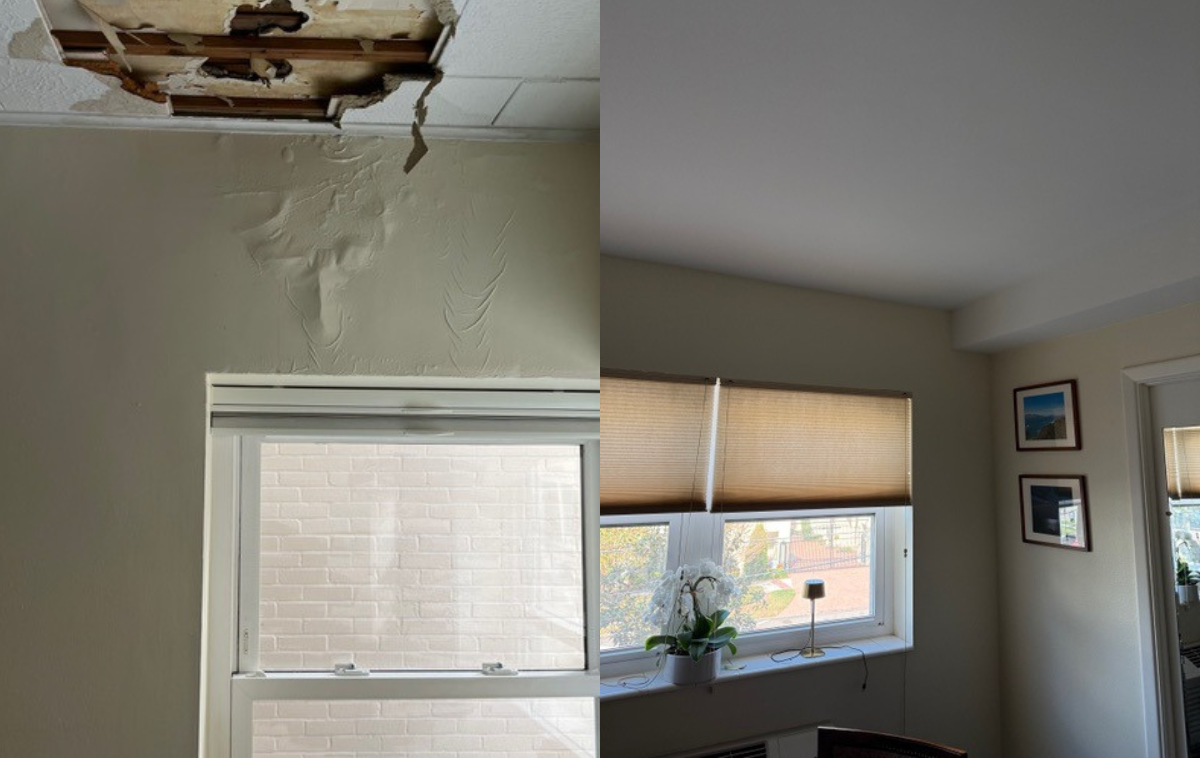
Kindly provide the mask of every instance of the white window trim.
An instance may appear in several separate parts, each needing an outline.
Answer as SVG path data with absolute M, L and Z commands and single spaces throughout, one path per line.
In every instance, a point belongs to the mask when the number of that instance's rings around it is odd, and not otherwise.
M 523 388 L 505 382 L 501 392 L 462 393 L 473 388 L 458 381 L 448 386 L 460 397 L 472 395 L 466 417 L 485 409 L 491 421 L 487 432 L 440 431 L 426 419 L 433 415 L 446 419 L 440 428 L 458 431 L 462 426 L 452 411 L 429 412 L 431 383 L 418 379 L 411 388 L 386 387 L 387 399 L 380 401 L 381 389 L 354 390 L 341 379 L 323 379 L 312 389 L 278 388 L 278 378 L 266 378 L 253 393 L 257 411 L 272 406 L 283 424 L 243 430 L 209 428 L 207 447 L 199 758 L 250 758 L 252 751 L 252 704 L 256 700 L 402 699 L 596 697 L 599 691 L 599 627 L 591 621 L 599 617 L 599 528 L 599 383 L 565 382 L 566 397 L 540 381 Z M 246 455 L 245 444 L 258 445 L 274 430 L 294 439 L 297 435 L 287 414 L 318 415 L 345 411 L 351 402 L 363 402 L 350 415 L 373 416 L 389 403 L 426 405 L 410 415 L 421 419 L 419 433 L 382 427 L 368 418 L 352 436 L 411 442 L 413 436 L 427 437 L 427 443 L 514 442 L 505 432 L 506 425 L 521 433 L 519 444 L 554 442 L 580 445 L 582 469 L 585 669 L 577 671 L 524 671 L 515 676 L 499 677 L 468 671 L 374 673 L 364 677 L 337 676 L 331 672 L 258 673 L 257 629 L 257 550 L 240 554 L 239 544 L 257 544 L 258 455 Z M 216 387 L 211 376 L 208 389 L 209 419 L 216 407 L 229 408 L 231 398 L 247 398 L 246 387 Z M 569 419 L 566 428 L 540 427 L 529 419 Z M 336 438 L 338 433 L 307 432 L 309 437 Z
M 710 560 L 722 564 L 724 524 L 728 521 L 788 519 L 870 513 L 875 516 L 873 576 L 875 613 L 869 618 L 818 623 L 816 627 L 816 645 L 831 645 L 892 636 L 898 637 L 910 648 L 912 643 L 911 582 L 912 578 L 911 507 L 893 507 L 721 513 L 650 514 L 631 516 L 603 516 L 600 520 L 601 529 L 608 526 L 668 523 L 672 524 L 667 571 L 682 564 Z M 807 624 L 740 634 L 738 638 L 739 657 L 750 657 L 770 652 L 799 647 L 807 642 L 808 628 Z M 656 654 L 633 647 L 600 652 L 604 677 L 627 676 L 654 668 Z

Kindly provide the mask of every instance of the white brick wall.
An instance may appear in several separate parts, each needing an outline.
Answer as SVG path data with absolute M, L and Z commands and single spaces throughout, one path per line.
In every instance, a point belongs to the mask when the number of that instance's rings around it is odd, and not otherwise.
M 257 702 L 254 706 L 254 758 L 411 758 L 593 758 L 596 754 L 594 701 L 589 698 L 515 700 L 464 700 L 346 701 L 324 702 L 292 701 Z
M 280 443 L 262 445 L 260 664 L 264 670 L 330 669 L 335 662 L 354 661 L 358 667 L 376 669 L 478 669 L 485 660 L 525 669 L 582 669 L 584 660 L 579 448 L 568 446 L 508 446 Z

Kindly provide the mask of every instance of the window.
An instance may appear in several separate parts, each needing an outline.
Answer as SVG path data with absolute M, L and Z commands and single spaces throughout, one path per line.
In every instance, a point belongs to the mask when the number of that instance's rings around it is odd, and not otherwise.
M 204 706 L 201 758 L 358 758 L 411 753 L 447 755 L 544 755 L 556 758 L 595 756 L 598 631 L 585 621 L 595 615 L 586 566 L 596 515 L 597 399 L 595 391 L 552 391 L 282 389 L 217 386 L 213 388 Z
M 631 672 L 645 667 L 644 638 L 659 631 L 644 616 L 649 598 L 664 571 L 708 560 L 723 566 L 741 589 L 730 620 L 739 630 L 739 654 L 755 654 L 796 645 L 807 632 L 812 606 L 800 596 L 805 579 L 824 579 L 827 596 L 815 605 L 819 644 L 896 634 L 911 641 L 908 625 L 910 412 L 908 397 L 901 394 L 830 391 L 684 378 L 607 373 L 602 380 L 601 580 L 601 642 L 607 673 Z

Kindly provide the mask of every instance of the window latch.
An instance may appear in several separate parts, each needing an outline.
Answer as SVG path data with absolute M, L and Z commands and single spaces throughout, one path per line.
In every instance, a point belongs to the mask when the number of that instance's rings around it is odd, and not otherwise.
M 366 677 L 370 675 L 370 671 L 366 669 L 358 669 L 352 661 L 348 663 L 334 663 L 334 675 L 341 677 Z
M 486 662 L 482 664 L 482 674 L 489 676 L 517 676 L 520 672 L 514 668 L 507 668 L 500 662 Z

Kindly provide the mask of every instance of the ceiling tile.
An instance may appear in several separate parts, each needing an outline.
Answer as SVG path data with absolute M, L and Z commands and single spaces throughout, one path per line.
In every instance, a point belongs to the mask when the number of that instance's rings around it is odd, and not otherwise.
M 6 111 L 25 113 L 54 113 L 69 112 L 76 103 L 103 97 L 113 89 L 101 83 L 98 77 L 82 70 L 70 69 L 56 64 L 12 59 L 0 59 L 0 103 Z
M 511 127 L 531 127 L 565 129 L 600 129 L 600 81 L 576 81 L 554 82 L 523 82 L 496 122 L 498 126 Z
M 442 62 L 447 73 L 456 76 L 491 76 L 533 78 L 600 78 L 600 13 L 598 0 L 474 0 L 465 6 L 455 39 L 448 46 Z

